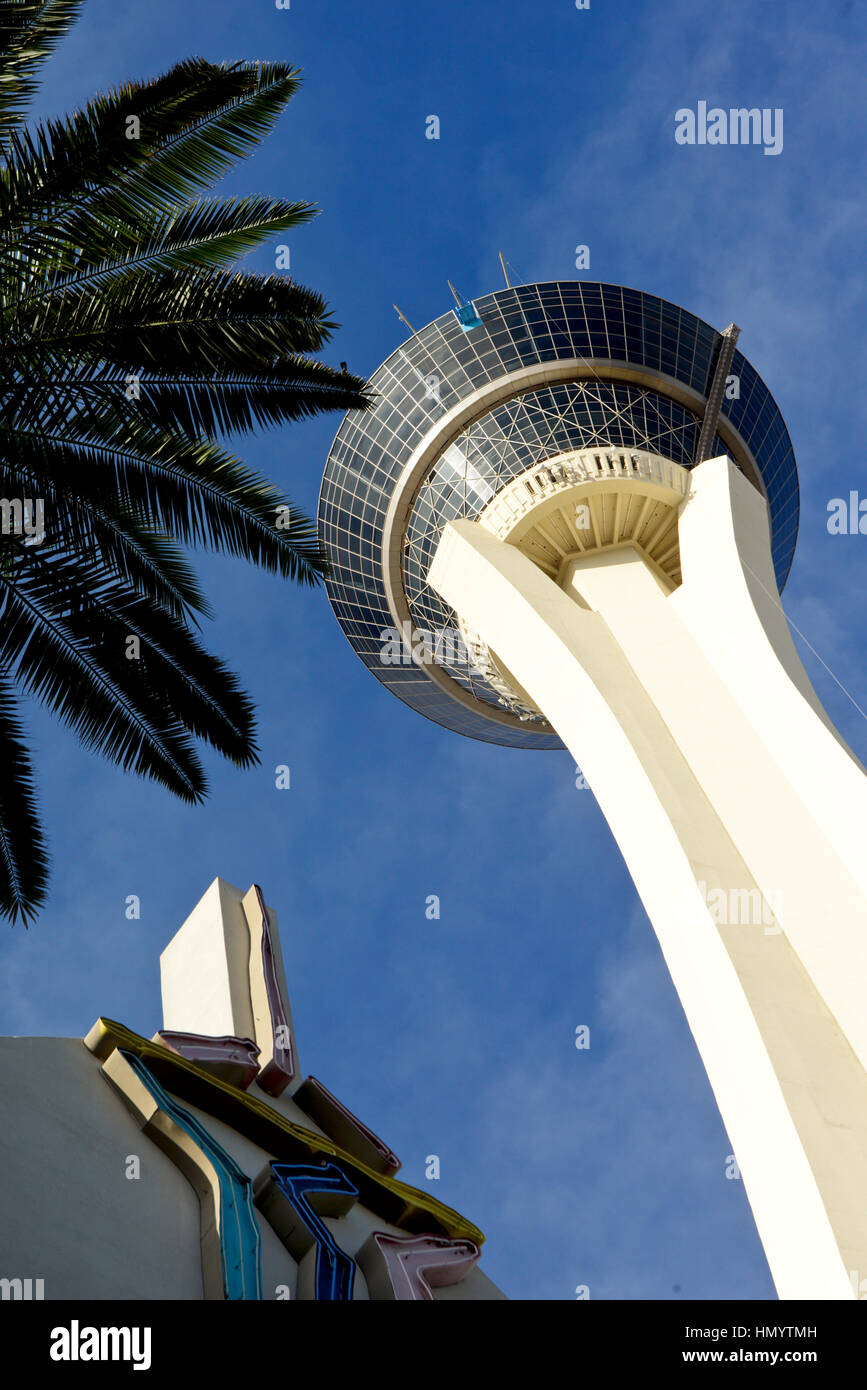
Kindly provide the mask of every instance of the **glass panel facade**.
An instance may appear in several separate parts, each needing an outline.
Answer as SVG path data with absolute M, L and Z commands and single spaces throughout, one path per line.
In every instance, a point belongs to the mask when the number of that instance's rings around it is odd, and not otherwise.
M 592 377 L 524 392 L 472 422 L 435 463 L 417 490 L 402 555 L 405 590 L 414 625 L 429 632 L 456 626 L 454 615 L 426 585 L 425 578 L 443 524 L 454 517 L 475 517 L 499 488 L 540 459 L 562 451 L 598 444 L 640 447 L 691 467 L 700 427 L 697 417 L 657 389 L 606 380 L 606 363 L 650 367 L 706 397 L 721 337 L 713 328 L 677 306 L 641 292 L 616 286 L 577 281 L 515 286 L 474 301 L 483 326 L 465 333 L 451 311 L 400 346 L 374 374 L 370 385 L 379 398 L 374 410 L 347 414 L 330 451 L 320 496 L 319 527 L 334 570 L 327 589 L 338 620 L 360 658 L 399 698 L 438 723 L 476 738 L 517 747 L 559 748 L 559 740 L 549 732 L 492 721 L 483 710 L 499 703 L 498 693 L 459 661 L 445 669 L 478 703 L 477 709 L 465 707 L 429 678 L 423 666 L 383 662 L 395 655 L 385 636 L 392 625 L 381 574 L 383 525 L 392 491 L 410 457 L 443 416 L 480 388 L 528 365 L 578 357 L 593 368 Z M 724 402 L 724 415 L 741 434 L 757 463 L 769 499 L 775 569 L 781 590 L 791 566 L 798 530 L 799 490 L 792 444 L 776 403 L 748 361 L 737 351 L 730 371 L 739 378 L 740 398 Z M 727 452 L 718 437 L 713 452 Z

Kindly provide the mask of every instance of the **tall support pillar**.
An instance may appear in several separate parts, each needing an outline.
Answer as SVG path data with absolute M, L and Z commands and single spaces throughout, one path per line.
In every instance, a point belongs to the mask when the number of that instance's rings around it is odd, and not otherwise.
M 630 543 L 567 560 L 556 583 L 515 546 L 464 520 L 447 525 L 429 574 L 431 584 L 477 634 L 556 730 L 584 772 L 626 860 L 667 962 L 729 1134 L 780 1298 L 853 1299 L 867 1268 L 867 899 L 856 828 L 867 819 L 867 780 L 820 707 L 793 648 L 775 591 L 763 499 L 725 459 L 713 459 L 694 469 L 678 521 L 682 583 L 675 587 Z

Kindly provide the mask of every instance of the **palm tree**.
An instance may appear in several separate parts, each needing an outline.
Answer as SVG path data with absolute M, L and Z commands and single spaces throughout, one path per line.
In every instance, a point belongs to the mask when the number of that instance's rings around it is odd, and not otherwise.
M 193 630 L 209 611 L 184 550 L 193 544 L 228 552 L 304 584 L 316 583 L 327 569 L 313 523 L 218 442 L 226 434 L 369 404 L 362 379 L 313 359 L 336 327 L 321 296 L 281 276 L 240 273 L 236 258 L 315 216 L 312 205 L 260 197 L 220 198 L 201 195 L 266 135 L 298 87 L 298 71 L 281 64 L 183 61 L 155 80 L 126 83 L 63 119 L 24 124 L 39 65 L 78 16 L 81 0 L 0 0 L 0 491 L 3 527 L 0 549 L 0 914 L 27 922 L 46 898 L 48 860 L 16 697 L 23 693 L 39 699 L 90 748 L 196 804 L 208 789 L 195 742 L 203 739 L 239 767 L 257 762 L 252 704 L 232 672 L 202 647 Z M 38 498 L 44 508 L 44 540 L 32 533 Z M 31 503 L 29 529 L 21 523 L 24 499 Z

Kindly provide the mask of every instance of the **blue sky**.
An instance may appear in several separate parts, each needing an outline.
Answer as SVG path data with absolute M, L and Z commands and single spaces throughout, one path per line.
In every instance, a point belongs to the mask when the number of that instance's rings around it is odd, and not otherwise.
M 484 1268 L 511 1298 L 568 1299 L 585 1283 L 593 1299 L 770 1298 L 775 1295 L 741 1184 L 724 1177 L 729 1144 L 649 923 L 590 791 L 578 791 L 567 753 L 522 753 L 475 743 L 432 726 L 391 697 L 353 657 L 322 592 L 304 593 L 235 561 L 203 555 L 198 563 L 217 616 L 204 637 L 242 675 L 258 706 L 262 767 L 242 774 L 206 754 L 213 794 L 195 810 L 93 758 L 33 706 L 27 712 L 53 859 L 52 899 L 34 927 L 0 933 L 0 1034 L 83 1035 L 101 1013 L 149 1035 L 160 1025 L 158 954 L 215 875 L 261 886 L 278 912 L 303 1069 L 314 1073 L 397 1151 L 406 1181 L 423 1186 L 426 1155 L 441 1156 L 436 1194 L 487 1232 Z M 576 277 L 575 245 L 590 246 L 588 278 L 635 286 L 676 301 L 720 328 L 735 319 L 742 347 L 774 393 L 792 434 L 802 485 L 801 535 L 784 605 L 846 692 L 799 639 L 802 656 L 821 698 L 853 749 L 866 760 L 867 673 L 867 537 L 827 534 L 827 501 L 866 488 L 864 394 L 863 156 L 865 25 L 851 0 L 650 3 L 490 0 L 422 6 L 389 0 L 293 0 L 288 12 L 265 0 L 130 4 L 94 0 L 47 69 L 36 114 L 57 114 L 124 78 L 157 74 L 182 57 L 286 59 L 304 68 L 304 85 L 266 145 L 226 182 L 226 189 L 316 201 L 323 215 L 290 237 L 293 274 L 325 294 L 342 326 L 325 356 L 368 376 L 405 336 L 393 300 L 418 328 L 450 307 L 447 277 L 468 297 L 499 287 L 501 248 L 523 281 Z M 311 512 L 338 416 L 242 441 L 238 450 Z M 674 111 L 698 103 L 784 109 L 784 151 L 774 158 L 753 147 L 677 146 Z M 274 766 L 290 764 L 291 790 L 275 790 Z M 124 899 L 141 896 L 141 920 L 125 920 Z M 590 1025 L 591 1049 L 574 1049 L 576 1025 Z M 424 139 L 427 115 L 440 116 L 441 140 Z M 441 896 L 441 920 L 424 917 L 429 893 Z M 249 267 L 273 269 L 273 255 L 258 252 Z

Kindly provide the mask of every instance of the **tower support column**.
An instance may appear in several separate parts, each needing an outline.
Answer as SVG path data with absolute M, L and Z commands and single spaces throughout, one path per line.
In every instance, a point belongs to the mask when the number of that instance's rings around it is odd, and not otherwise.
M 867 1272 L 867 937 L 867 899 L 854 828 L 867 818 L 867 780 L 821 708 L 797 657 L 775 594 L 764 501 L 724 457 L 695 468 L 678 521 L 683 582 L 675 588 L 629 544 L 568 559 L 556 583 L 519 550 L 473 521 L 447 525 L 429 574 L 431 584 L 481 638 L 559 734 L 583 770 L 626 860 L 667 962 L 727 1128 L 780 1298 L 851 1299 Z

